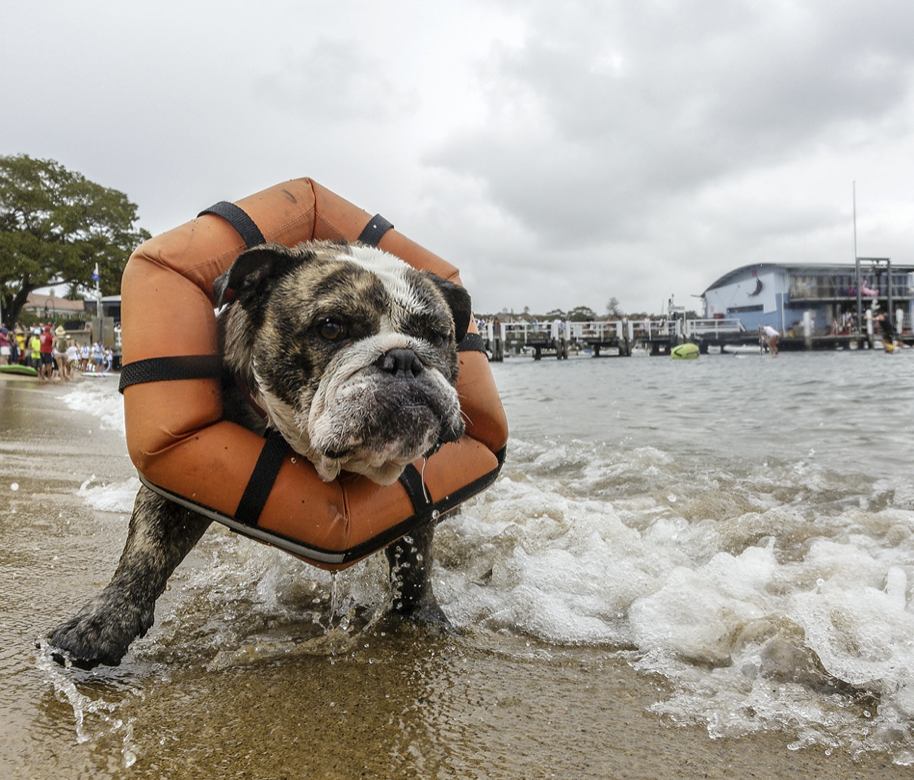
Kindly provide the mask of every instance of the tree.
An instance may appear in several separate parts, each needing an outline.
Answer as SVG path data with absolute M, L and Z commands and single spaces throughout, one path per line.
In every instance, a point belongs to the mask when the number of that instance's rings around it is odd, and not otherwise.
M 591 321 L 595 321 L 597 317 L 596 313 L 589 307 L 581 305 L 583 306 L 577 306 L 570 310 L 567 315 L 567 318 L 572 321 L 584 322 Z
M 133 227 L 137 219 L 137 207 L 122 192 L 99 185 L 53 161 L 18 155 L 0 157 L 0 295 L 3 319 L 10 324 L 15 322 L 30 292 L 42 287 L 66 284 L 72 288 L 96 286 L 91 277 L 97 262 L 100 274 L 100 288 L 105 295 L 115 293 L 119 288 L 120 277 L 128 256 L 135 246 L 151 236 L 145 229 Z
M 624 311 L 620 307 L 618 299 L 613 296 L 609 300 L 606 306 L 609 316 L 614 317 L 620 317 L 624 315 Z

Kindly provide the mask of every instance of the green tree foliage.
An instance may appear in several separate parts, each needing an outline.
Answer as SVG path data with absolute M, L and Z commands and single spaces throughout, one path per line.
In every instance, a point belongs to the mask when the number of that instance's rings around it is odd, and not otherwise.
M 581 305 L 575 307 L 568 312 L 567 318 L 572 321 L 579 321 L 581 322 L 594 321 L 598 318 L 595 311 L 589 307 Z
M 622 317 L 624 313 L 617 298 L 613 295 L 609 300 L 606 306 L 607 312 L 610 317 L 616 318 Z
M 103 294 L 116 294 L 124 265 L 132 249 L 151 234 L 135 226 L 138 208 L 122 192 L 99 185 L 53 161 L 17 155 L 0 157 L 0 291 L 3 320 L 10 323 L 15 321 L 30 292 L 38 288 L 60 284 L 93 288 L 92 276 L 96 262 L 100 272 L 100 286 Z

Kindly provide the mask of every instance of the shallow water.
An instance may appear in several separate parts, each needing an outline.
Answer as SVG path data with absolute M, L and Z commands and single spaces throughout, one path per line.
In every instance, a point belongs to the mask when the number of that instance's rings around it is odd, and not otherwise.
M 203 775 L 426 776 L 680 776 L 689 765 L 698 773 L 724 777 L 738 768 L 815 772 L 827 755 L 834 776 L 914 763 L 914 608 L 910 607 L 914 569 L 914 350 L 890 356 L 879 353 L 784 354 L 778 358 L 710 356 L 686 363 L 660 358 L 551 361 L 513 360 L 493 367 L 513 429 L 508 462 L 499 483 L 438 528 L 434 582 L 442 606 L 461 634 L 443 637 L 383 620 L 389 594 L 380 555 L 332 578 L 289 557 L 214 528 L 180 569 L 157 608 L 155 628 L 133 647 L 121 667 L 88 673 L 56 668 L 31 642 L 101 588 L 114 569 L 137 483 L 122 442 L 123 419 L 114 381 L 92 380 L 70 388 L 0 383 L 0 566 L 3 570 L 0 716 L 4 726 L 0 763 L 18 774 Z M 699 729 L 719 742 L 695 741 Z

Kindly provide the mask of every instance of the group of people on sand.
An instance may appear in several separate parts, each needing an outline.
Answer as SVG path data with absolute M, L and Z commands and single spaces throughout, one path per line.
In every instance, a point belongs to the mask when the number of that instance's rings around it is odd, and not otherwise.
M 111 370 L 114 358 L 113 351 L 99 343 L 78 345 L 72 337 L 66 335 L 62 327 L 54 330 L 50 322 L 27 329 L 17 326 L 12 329 L 0 324 L 0 365 L 23 365 L 36 369 L 40 382 L 59 381 L 69 381 L 77 370 L 86 373 L 101 373 Z

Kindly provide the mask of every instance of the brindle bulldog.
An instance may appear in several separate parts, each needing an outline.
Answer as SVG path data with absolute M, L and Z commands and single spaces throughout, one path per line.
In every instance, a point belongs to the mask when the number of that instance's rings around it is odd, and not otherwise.
M 471 314 L 470 298 L 463 288 L 411 267 L 386 252 L 359 244 L 307 242 L 292 249 L 269 243 L 244 252 L 215 285 L 218 306 L 227 303 L 219 315 L 219 335 L 226 377 L 223 390 L 224 417 L 263 434 L 268 427 L 277 430 L 293 449 L 310 460 L 321 479 L 331 481 L 343 471 L 359 473 L 380 484 L 396 482 L 406 465 L 464 434 L 464 426 L 457 394 L 457 343 L 465 335 Z M 154 606 L 172 572 L 203 534 L 211 521 L 143 487 L 138 492 L 124 549 L 111 582 L 74 616 L 53 630 L 47 638 L 55 658 L 84 668 L 119 663 L 133 639 L 146 633 L 154 621 Z M 397 595 L 392 602 L 397 613 L 426 620 L 444 621 L 429 582 L 433 522 L 413 531 L 409 545 L 401 539 L 385 549 Z

